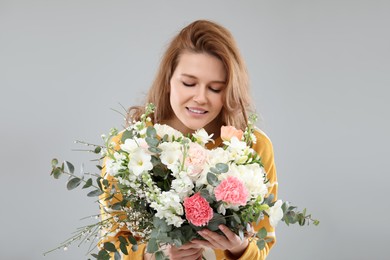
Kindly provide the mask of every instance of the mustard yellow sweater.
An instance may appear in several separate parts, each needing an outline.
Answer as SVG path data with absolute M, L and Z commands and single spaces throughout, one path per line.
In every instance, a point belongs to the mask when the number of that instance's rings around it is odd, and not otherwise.
M 252 147 L 261 157 L 270 185 L 268 189 L 268 194 L 273 194 L 276 201 L 277 197 L 277 191 L 278 187 L 274 157 L 273 147 L 269 138 L 260 130 L 256 130 L 255 133 L 257 141 Z M 268 242 L 263 250 L 259 250 L 256 244 L 256 241 L 252 240 L 243 254 L 239 259 L 248 260 L 262 260 L 266 258 L 271 248 L 275 243 L 276 241 L 274 228 L 269 223 L 268 217 L 267 216 L 257 225 L 253 222 L 255 231 L 257 231 L 263 227 L 265 227 L 268 233 L 268 237 L 274 239 L 270 242 Z M 146 248 L 146 244 L 140 244 L 137 251 L 133 252 L 129 246 L 128 250 L 129 254 L 121 256 L 123 260 L 142 260 L 144 256 Z M 119 232 L 114 232 L 114 234 L 105 238 L 99 242 L 103 243 L 108 241 L 113 242 L 117 236 L 125 236 L 130 233 L 126 228 L 122 228 Z M 215 255 L 217 260 L 224 259 L 232 259 L 228 251 L 218 250 L 214 250 Z M 119 149 L 121 135 L 119 135 L 112 140 L 117 143 L 117 149 Z M 217 139 L 214 145 L 207 147 L 210 149 L 217 147 L 221 144 L 221 140 Z M 103 199 L 100 201 L 103 205 L 108 203 L 112 204 L 116 202 L 114 198 L 108 202 Z M 102 218 L 106 218 L 108 213 L 101 210 Z M 109 175 L 108 180 L 112 182 L 116 181 L 112 179 Z M 111 230 L 115 230 L 119 227 L 115 226 Z M 116 244 L 117 248 L 119 248 L 119 243 Z M 105 166 L 103 169 L 103 173 L 105 173 Z

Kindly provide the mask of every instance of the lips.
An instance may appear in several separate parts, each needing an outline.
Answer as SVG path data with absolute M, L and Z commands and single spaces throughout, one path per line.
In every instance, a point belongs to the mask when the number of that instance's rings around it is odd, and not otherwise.
M 206 114 L 208 111 L 205 110 L 200 108 L 190 107 L 186 107 L 187 110 L 192 113 L 199 114 Z

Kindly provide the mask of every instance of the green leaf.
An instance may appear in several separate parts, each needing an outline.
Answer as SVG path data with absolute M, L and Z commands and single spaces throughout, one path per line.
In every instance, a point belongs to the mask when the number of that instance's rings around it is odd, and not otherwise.
M 70 179 L 67 184 L 67 188 L 68 190 L 72 190 L 79 186 L 81 182 L 81 179 L 77 177 Z
M 100 190 L 98 189 L 96 190 L 94 190 L 88 193 L 87 196 L 90 197 L 95 197 L 100 195 L 104 193 Z
M 102 170 L 104 168 L 100 165 L 96 165 L 96 167 L 100 170 Z
M 103 178 L 102 177 L 98 177 L 96 180 L 96 182 L 100 190 L 103 190 L 101 181 Z
M 137 241 L 133 236 L 129 235 L 128 238 L 129 242 L 134 245 L 137 245 Z
M 53 169 L 52 174 L 55 179 L 59 179 L 59 177 L 60 177 L 62 173 L 61 168 L 57 167 L 58 168 Z
M 152 238 L 148 241 L 147 246 L 147 252 L 150 253 L 156 253 L 154 252 L 158 251 L 158 246 L 157 242 L 155 238 Z
M 70 173 L 73 174 L 74 172 L 74 168 L 73 164 L 67 161 L 65 161 L 65 163 Z
M 167 224 L 165 220 L 163 219 L 157 218 L 159 217 L 154 217 L 153 220 L 153 224 L 155 228 L 156 229 L 160 231 L 161 232 L 168 232 L 172 230 L 172 226 Z
M 126 243 L 122 243 L 121 241 L 119 248 L 120 247 L 121 252 L 126 255 L 128 255 L 127 244 L 126 245 L 127 241 L 126 240 Z
M 128 130 L 125 130 L 122 135 L 121 139 L 121 143 L 125 143 L 125 140 L 128 139 L 132 139 L 134 136 L 133 132 Z
M 217 163 L 216 166 L 217 170 L 221 173 L 226 173 L 229 169 L 228 165 L 224 163 Z
M 159 148 L 155 147 L 149 147 L 148 150 L 153 153 L 158 154 L 159 154 L 163 151 Z
M 99 146 L 94 149 L 94 153 L 99 154 L 100 153 L 102 148 Z
M 161 251 L 159 251 L 155 253 L 155 259 L 158 260 L 162 260 L 166 259 L 164 253 Z
M 211 185 L 215 187 L 219 184 L 219 181 L 215 174 L 214 174 L 210 172 L 208 172 L 207 175 L 207 182 Z
M 114 260 L 121 260 L 121 256 L 119 252 L 117 250 L 114 255 Z
M 97 259 L 100 260 L 110 260 L 110 256 L 108 252 L 104 249 L 102 249 L 98 252 L 98 256 Z
M 213 217 L 209 222 L 207 226 L 207 228 L 211 230 L 211 231 L 215 231 L 219 230 L 219 225 L 224 224 L 226 224 L 226 220 L 225 217 L 217 213 L 214 213 Z
M 235 213 L 233 213 L 232 216 L 234 220 L 238 223 L 241 223 L 241 220 L 239 216 Z
M 105 242 L 103 246 L 105 250 L 112 252 L 117 252 L 117 250 L 114 244 L 110 242 Z
M 54 159 L 52 159 L 51 163 L 52 167 L 56 167 L 58 163 L 58 161 L 55 157 Z
M 111 206 L 111 209 L 116 210 L 121 210 L 122 206 L 122 202 L 118 202 L 114 204 Z
M 128 242 L 126 238 L 122 236 L 118 236 L 118 238 L 120 242 L 121 243 L 125 243 L 123 244 L 128 245 Z
M 265 248 L 265 240 L 263 239 L 261 239 L 256 242 L 258 243 L 256 243 L 260 251 L 261 250 Z
M 109 185 L 109 181 L 107 179 L 103 179 L 102 184 L 103 182 L 104 189 L 107 189 Z
M 145 140 L 147 144 L 151 147 L 155 147 L 159 144 L 159 140 L 155 138 L 151 137 L 146 137 Z
M 82 189 L 89 188 L 92 184 L 92 178 L 89 178 L 83 186 Z
M 154 127 L 150 126 L 147 128 L 146 135 L 149 137 L 156 137 L 157 135 L 156 129 Z
M 260 239 L 264 239 L 267 235 L 267 231 L 264 227 L 260 229 L 257 233 L 257 235 Z

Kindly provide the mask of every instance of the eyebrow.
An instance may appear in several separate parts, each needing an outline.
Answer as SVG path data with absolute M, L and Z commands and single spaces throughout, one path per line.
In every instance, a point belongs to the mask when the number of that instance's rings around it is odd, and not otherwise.
M 191 78 L 196 79 L 198 78 L 194 76 L 189 74 L 182 73 L 181 76 L 185 76 Z M 211 83 L 217 83 L 226 84 L 226 81 L 222 81 L 216 80 L 215 81 L 211 81 Z

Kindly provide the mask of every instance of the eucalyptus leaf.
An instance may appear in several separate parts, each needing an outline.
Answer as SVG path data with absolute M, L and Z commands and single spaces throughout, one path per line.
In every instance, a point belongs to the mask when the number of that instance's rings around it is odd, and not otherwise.
M 119 252 L 117 250 L 114 255 L 114 260 L 121 260 L 121 256 Z
M 218 179 L 214 173 L 208 172 L 207 175 L 207 182 L 211 185 L 215 187 L 219 184 L 219 180 Z
M 157 135 L 156 129 L 152 126 L 148 126 L 150 127 L 147 127 L 146 133 L 147 137 L 156 137 Z
M 260 239 L 264 239 L 267 235 L 267 231 L 264 227 L 260 229 L 257 233 L 257 235 Z
M 221 173 L 226 173 L 229 169 L 228 165 L 224 163 L 217 163 L 216 166 L 217 170 Z
M 134 252 L 138 250 L 138 245 L 133 245 L 132 248 L 133 253 Z
M 100 153 L 102 148 L 99 146 L 98 146 L 94 149 L 94 153 L 99 154 Z
M 146 137 L 145 140 L 147 144 L 151 147 L 155 147 L 159 144 L 159 140 L 153 137 Z
M 127 244 L 126 246 L 127 240 L 126 243 L 122 243 L 122 241 L 119 246 L 121 251 L 123 254 L 128 255 Z
M 122 133 L 121 142 L 121 143 L 125 143 L 125 140 L 128 139 L 132 139 L 134 136 L 133 132 L 128 130 L 126 130 Z
M 52 159 L 51 163 L 52 167 L 56 167 L 58 163 L 58 161 L 55 157 L 54 159 Z
M 65 163 L 70 173 L 73 174 L 74 173 L 74 169 L 75 169 L 73 165 L 73 164 L 68 161 L 65 161 Z
M 81 182 L 81 179 L 77 177 L 70 179 L 67 184 L 67 188 L 68 190 L 72 190 L 79 186 Z
M 104 249 L 111 252 L 117 252 L 117 250 L 114 244 L 110 242 L 105 242 L 103 246 Z
M 82 189 L 89 188 L 91 185 L 92 187 L 93 180 L 92 182 L 92 178 L 89 178 L 83 186 Z
M 207 226 L 207 228 L 211 230 L 211 231 L 215 231 L 219 230 L 219 225 L 224 224 L 226 224 L 226 220 L 225 217 L 217 213 L 214 213 L 213 217 L 209 222 Z
M 129 242 L 134 245 L 137 245 L 137 241 L 133 236 L 129 235 L 128 238 Z
M 265 240 L 263 239 L 259 239 L 256 244 L 257 244 L 257 245 L 260 251 L 261 250 L 265 248 Z
M 161 251 L 159 251 L 154 254 L 156 255 L 154 255 L 156 260 L 165 260 L 166 259 L 164 253 Z
M 122 206 L 122 202 L 118 202 L 114 204 L 111 206 L 111 209 L 116 210 L 121 210 Z
M 96 182 L 100 190 L 103 190 L 101 181 L 103 178 L 102 177 L 98 177 L 96 180 Z
M 152 238 L 148 241 L 147 246 L 147 252 L 150 253 L 156 253 L 154 252 L 158 251 L 158 246 L 157 242 L 155 238 Z
M 58 179 L 61 175 L 62 173 L 61 168 L 57 167 L 58 168 L 55 168 L 52 172 L 53 177 L 56 179 Z
M 149 147 L 148 150 L 153 153 L 158 154 L 159 154 L 163 151 L 159 148 L 155 147 Z
M 88 193 L 87 196 L 90 197 L 95 197 L 100 195 L 104 193 L 100 190 L 98 189 L 97 189 L 95 190 L 94 190 Z

